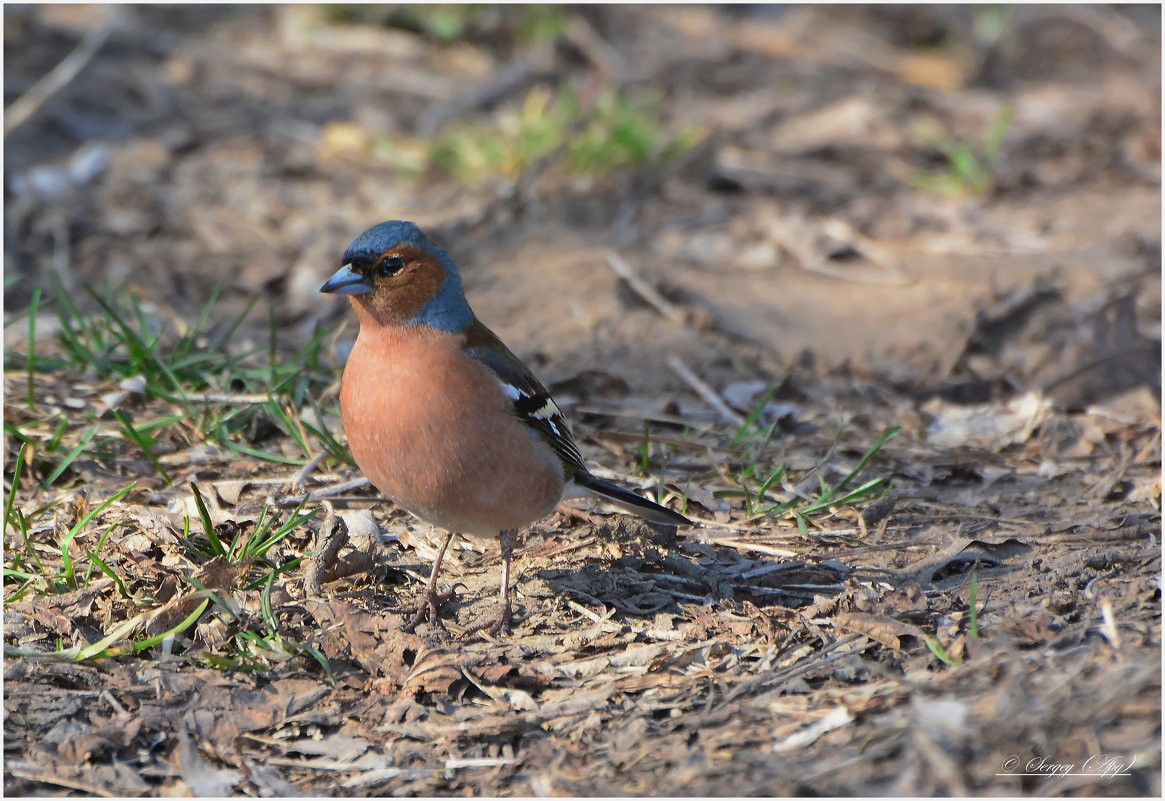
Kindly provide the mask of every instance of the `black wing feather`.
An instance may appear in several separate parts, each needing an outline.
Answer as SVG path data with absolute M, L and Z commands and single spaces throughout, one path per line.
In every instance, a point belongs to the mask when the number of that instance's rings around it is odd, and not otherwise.
M 538 433 L 564 462 L 568 476 L 576 470 L 587 472 L 586 464 L 574 440 L 570 424 L 547 391 L 522 362 L 507 349 L 500 351 L 495 346 L 491 348 L 470 347 L 466 349 L 468 353 L 491 369 L 505 385 L 517 391 L 517 397 L 512 401 L 515 414 Z

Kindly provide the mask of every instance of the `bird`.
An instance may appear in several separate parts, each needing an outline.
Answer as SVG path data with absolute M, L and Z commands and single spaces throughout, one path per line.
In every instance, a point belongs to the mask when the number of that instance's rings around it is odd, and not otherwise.
M 445 250 L 433 242 L 412 221 L 392 220 L 373 226 L 353 240 L 342 256 L 340 268 L 319 291 L 347 296 L 359 322 L 359 333 L 344 365 L 340 393 L 341 419 L 352 457 L 371 483 L 394 503 L 421 520 L 447 532 L 414 617 L 403 627 L 410 632 L 423 622 L 440 623 L 438 605 L 453 595 L 437 593 L 437 579 L 445 553 L 455 534 L 499 538 L 502 563 L 499 615 L 482 628 L 494 636 L 511 628 L 510 569 L 517 531 L 549 515 L 564 498 L 593 496 L 659 525 L 692 526 L 687 517 L 593 474 L 586 465 L 565 415 L 533 373 L 475 314 L 466 299 L 457 265 Z

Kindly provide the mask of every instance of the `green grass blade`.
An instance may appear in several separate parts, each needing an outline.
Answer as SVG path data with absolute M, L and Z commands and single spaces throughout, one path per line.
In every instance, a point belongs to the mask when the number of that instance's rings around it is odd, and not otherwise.
M 314 395 L 309 394 L 308 399 L 315 414 L 315 419 L 320 425 L 318 429 L 312 424 L 305 420 L 304 424 L 307 430 L 321 440 L 331 455 L 341 461 L 354 468 L 355 464 L 347 448 L 340 443 L 324 424 L 324 415 Z
M 287 433 L 305 455 L 308 460 L 312 459 L 314 455 L 306 439 L 306 433 L 297 419 L 293 419 L 292 414 L 285 408 L 284 404 L 271 397 L 264 405 L 269 414 L 280 421 L 283 425 Z
M 926 643 L 931 652 L 941 661 L 950 666 L 955 667 L 960 667 L 964 663 L 949 656 L 942 645 L 937 638 L 931 636 L 927 636 Z
M 98 569 L 114 581 L 123 599 L 129 599 L 130 595 L 121 577 L 103 560 L 98 557 L 95 550 L 87 552 L 91 565 L 96 565 Z
M 60 336 L 65 347 L 73 356 L 75 360 L 83 365 L 91 365 L 97 367 L 100 375 L 105 375 L 101 362 L 94 352 L 81 342 L 79 331 L 74 328 L 74 321 L 79 322 L 83 319 L 72 300 L 71 294 L 64 286 L 59 274 L 52 270 L 49 275 L 53 288 L 54 298 L 59 305 L 58 317 L 61 323 Z
M 129 325 L 113 307 L 110 301 L 94 291 L 89 285 L 84 286 L 89 293 L 102 307 L 108 316 L 113 326 L 120 332 L 122 341 L 142 367 L 151 363 L 164 376 L 181 399 L 182 404 L 190 416 L 195 416 L 195 410 L 188 397 L 183 386 L 169 366 L 156 353 L 157 336 L 150 345 Z
M 63 651 L 61 655 L 70 657 L 75 661 L 85 661 L 92 658 L 110 655 L 106 653 L 107 649 L 116 642 L 127 639 L 140 624 L 144 616 L 140 614 L 132 618 L 124 621 L 115 626 L 111 632 L 95 643 Z
M 65 580 L 70 587 L 76 587 L 73 563 L 69 553 L 69 547 L 76 536 L 85 526 L 111 505 L 119 500 L 135 488 L 137 482 L 135 481 L 125 487 L 90 511 L 68 531 L 61 541 L 60 548 L 64 565 Z
M 34 375 L 36 360 L 35 352 L 36 348 L 36 326 L 37 314 L 41 296 L 40 287 L 33 290 L 29 311 L 27 357 L 27 407 L 31 412 L 35 406 L 35 392 Z
M 901 426 L 895 425 L 885 431 L 879 438 L 864 454 L 853 469 L 836 485 L 835 490 L 839 492 L 847 486 L 856 476 L 862 472 L 877 452 L 891 439 L 898 435 L 901 431 Z
M 196 506 L 204 531 L 211 544 L 214 553 L 225 558 L 228 554 L 219 537 L 202 495 L 196 485 L 191 483 L 191 488 L 194 494 Z
M 250 555 L 255 558 L 265 556 L 268 551 L 297 528 L 313 518 L 320 510 L 314 509 L 305 514 L 298 514 L 299 510 L 303 508 L 307 501 L 306 495 L 303 500 L 285 523 L 278 527 L 271 537 L 258 543 L 253 549 Z
M 136 488 L 137 483 L 135 480 L 104 501 L 98 506 L 91 510 L 77 523 L 71 528 L 67 535 L 68 538 L 75 537 L 80 530 L 111 505 L 116 502 Z
M 315 659 L 320 664 L 326 675 L 329 683 L 334 686 L 336 682 L 335 676 L 330 665 L 329 661 L 325 655 L 312 645 L 307 643 L 299 643 L 298 647 L 305 651 Z
M 48 443 L 43 449 L 47 452 L 55 452 L 59 446 L 64 436 L 68 430 L 68 418 L 62 417 L 58 422 L 53 434 Z
M 46 489 L 56 481 L 82 452 L 97 432 L 98 426 L 92 426 L 82 437 L 80 441 L 65 457 L 45 480 L 41 482 L 40 487 L 42 490 Z
M 233 452 L 243 455 L 252 457 L 275 463 L 297 466 L 301 466 L 306 463 L 307 459 L 297 459 L 271 453 L 247 446 L 240 443 L 231 441 L 224 438 L 222 441 L 222 445 Z
M 88 551 L 87 554 L 90 558 L 89 564 L 82 582 L 82 587 L 89 587 L 90 581 L 95 564 L 93 560 L 96 558 L 95 554 L 100 551 L 116 524 L 110 524 L 104 531 L 92 551 Z
M 122 425 L 128 437 L 137 444 L 157 471 L 168 485 L 172 483 L 171 477 L 152 450 L 152 445 L 156 443 L 152 438 L 145 435 L 134 427 L 123 410 L 119 408 L 114 410 L 113 415 Z
M 186 415 L 180 414 L 176 414 L 150 421 L 137 426 L 136 430 L 142 434 L 149 434 L 157 429 L 165 428 L 178 422 L 188 419 Z
M 41 577 L 37 574 L 30 573 L 14 568 L 3 568 L 3 576 L 5 579 L 10 578 L 16 578 L 24 580 L 35 580 Z
M 300 565 L 302 560 L 299 558 L 291 560 L 285 564 L 258 578 L 245 586 L 245 590 L 253 590 L 258 588 L 270 577 L 276 577 L 280 575 L 296 568 Z
M 6 528 L 11 522 L 24 465 L 27 458 L 27 452 L 30 445 L 29 441 L 24 441 L 21 446 L 14 462 L 10 490 L 5 500 L 4 511 Z
M 160 644 L 169 637 L 178 635 L 190 628 L 200 617 L 211 602 L 211 598 L 206 598 L 181 622 L 169 630 L 137 642 L 133 643 L 133 651 L 139 652 Z
M 765 391 L 758 403 L 753 408 L 730 441 L 729 445 L 734 447 L 740 444 L 746 439 L 762 413 L 771 402 L 774 396 L 779 392 L 782 385 L 778 384 Z

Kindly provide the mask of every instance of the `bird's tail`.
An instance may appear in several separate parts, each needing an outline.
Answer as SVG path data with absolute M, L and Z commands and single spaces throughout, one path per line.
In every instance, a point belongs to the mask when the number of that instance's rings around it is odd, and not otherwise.
M 577 471 L 573 477 L 575 483 L 589 494 L 600 497 L 625 510 L 653 523 L 681 526 L 692 526 L 692 522 L 682 515 L 638 495 L 622 487 L 583 471 Z

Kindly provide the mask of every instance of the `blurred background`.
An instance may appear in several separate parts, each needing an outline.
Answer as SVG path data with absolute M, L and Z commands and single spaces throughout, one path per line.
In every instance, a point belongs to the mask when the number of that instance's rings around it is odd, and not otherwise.
M 12 313 L 56 272 L 64 286 L 128 286 L 177 320 L 194 317 L 217 285 L 225 289 L 211 317 L 227 319 L 257 297 L 262 326 L 273 316 L 293 344 L 321 321 L 343 320 L 343 307 L 316 291 L 354 235 L 387 218 L 414 219 L 459 260 L 478 314 L 550 380 L 603 370 L 650 390 L 679 383 L 661 357 L 678 354 L 714 377 L 781 374 L 795 365 L 860 374 L 963 400 L 981 400 L 1036 387 L 1071 409 L 1158 377 L 1160 325 L 1160 12 L 1157 6 L 504 6 L 480 5 L 125 6 L 5 5 L 5 302 Z M 636 286 L 657 290 L 665 305 L 652 304 Z
M 925 796 L 1089 794 L 1160 797 L 1161 20 L 1159 6 L 483 5 L 15 5 L 4 5 L 5 794 L 178 795 L 852 795 Z M 530 528 L 514 572 L 523 610 L 516 638 L 442 646 L 400 631 L 403 610 L 436 554 L 425 527 L 354 484 L 337 408 L 338 363 L 357 328 L 346 302 L 317 292 L 354 236 L 393 217 L 416 221 L 458 261 L 473 308 L 552 390 L 596 469 L 701 521 L 674 538 L 578 508 Z M 496 614 L 497 551 L 450 549 L 454 633 Z M 1101 753 L 1133 766 L 1115 776 L 1011 776 L 1014 760 L 1095 767 Z M 324 577 L 320 533 L 349 531 L 339 568 Z M 315 513 L 326 492 L 346 524 Z

